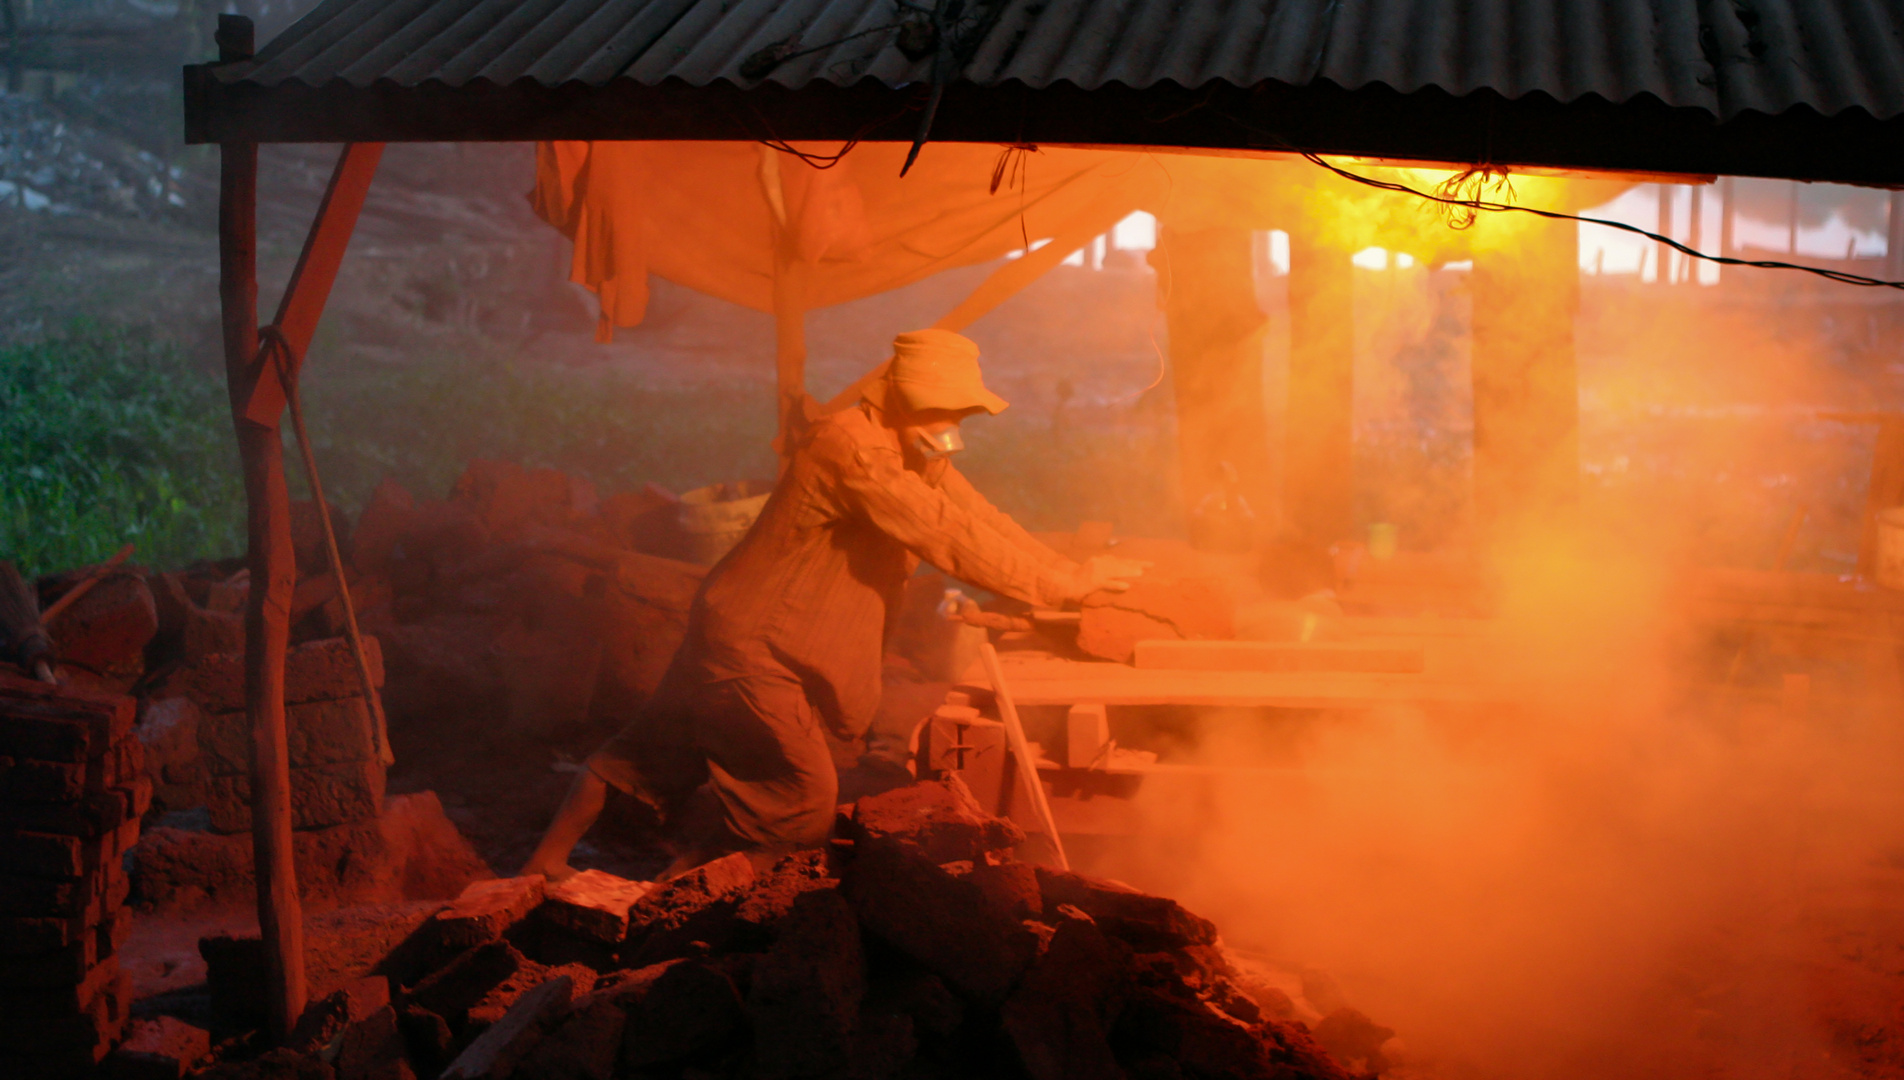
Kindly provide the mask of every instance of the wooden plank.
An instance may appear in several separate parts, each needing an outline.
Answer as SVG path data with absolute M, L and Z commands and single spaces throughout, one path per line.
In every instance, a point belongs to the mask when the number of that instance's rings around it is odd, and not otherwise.
M 1275 672 L 1422 673 L 1426 667 L 1425 651 L 1421 646 L 1326 642 L 1300 644 L 1248 641 L 1186 641 L 1157 639 L 1137 642 L 1133 666 L 1139 670 L 1156 669 L 1207 671 Z
M 344 147 L 279 307 L 274 325 L 291 349 L 290 378 L 295 379 L 328 298 L 383 151 L 383 143 L 352 143 Z M 255 379 L 242 413 L 251 422 L 276 428 L 286 403 L 282 385 L 276 376 Z
M 294 875 L 288 753 L 283 699 L 289 611 L 296 578 L 281 439 L 275 427 L 248 419 L 243 406 L 262 378 L 257 366 L 256 249 L 257 146 L 250 144 L 225 144 L 221 149 L 220 230 L 220 292 L 228 385 L 247 498 L 248 560 L 252 585 L 246 615 L 246 706 L 251 733 L 252 813 L 258 911 L 266 958 L 266 1011 L 270 1031 L 276 1039 L 287 1036 L 304 1008 L 306 992 L 301 909 Z M 219 16 L 220 56 L 238 59 L 250 54 L 250 22 L 242 17 Z
M 1069 866 L 1060 835 L 1039 776 L 1037 758 L 1032 753 L 1015 705 L 1014 696 L 1003 674 L 998 654 L 990 642 L 980 645 L 980 657 L 1006 729 L 1008 740 L 1018 767 L 1019 776 L 1029 795 L 1031 803 L 1053 847 L 1059 870 L 1068 870 Z
M 1019 707 L 1089 703 L 1112 705 L 1180 705 L 1221 707 L 1366 708 L 1405 703 L 1476 703 L 1503 700 L 1505 696 L 1481 683 L 1420 675 L 1369 673 L 1282 673 L 1203 671 L 1142 670 L 1115 663 L 1039 658 L 1015 658 L 1008 652 L 1001 656 L 1001 665 Z M 982 669 L 975 666 L 962 681 L 973 686 L 990 686 Z

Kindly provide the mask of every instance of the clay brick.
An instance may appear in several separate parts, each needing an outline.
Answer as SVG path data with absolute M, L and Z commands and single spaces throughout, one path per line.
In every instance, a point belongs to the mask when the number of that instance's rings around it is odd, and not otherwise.
M 49 629 L 64 663 L 126 680 L 128 684 L 144 672 L 144 649 L 157 632 L 159 624 L 155 600 L 143 577 L 122 570 L 105 578 L 70 607 Z
M 515 1076 L 537 1080 L 611 1080 L 622 1043 L 627 1014 L 618 1004 L 607 1000 L 596 1000 L 585 1006 L 578 1000 L 576 1010 L 528 1054 L 517 1068 Z
M 573 984 L 567 976 L 557 976 L 523 995 L 502 1018 L 487 1029 L 464 1050 L 441 1075 L 441 1080 L 505 1080 L 522 1059 L 565 1014 L 572 999 Z
M 1061 905 L 1073 905 L 1089 915 L 1106 932 L 1125 940 L 1140 952 L 1161 951 L 1214 943 L 1218 937 L 1213 923 L 1188 911 L 1172 899 L 1146 894 L 1121 884 L 1041 867 L 1036 870 L 1048 917 Z
M 1019 919 L 1038 919 L 1044 916 L 1044 906 L 1035 867 L 1025 863 L 1005 863 L 997 865 L 981 865 L 974 868 L 967 877 L 995 907 Z
M 31 832 L 0 833 L 0 865 L 4 865 L 10 873 L 34 877 L 57 878 L 77 878 L 83 875 L 89 863 L 97 865 L 97 849 L 101 846 L 98 840 L 86 845 L 77 837 Z
M 1067 918 L 1057 927 L 1049 946 L 1029 970 L 1002 1010 L 1001 1021 L 1028 1075 L 1035 1080 L 1121 1080 L 1124 1074 L 1114 1057 L 1107 1037 L 1129 991 L 1130 948 L 1108 937 L 1086 918 Z
M 728 975 L 704 963 L 686 961 L 661 967 L 642 993 L 629 994 L 628 1017 L 623 1036 L 621 1061 L 624 1069 L 633 1072 L 666 1062 L 677 1061 L 731 1043 L 744 1028 L 743 1002 Z M 630 985 L 645 982 L 638 976 Z
M 87 878 L 56 880 L 0 875 L 0 916 L 83 918 L 86 925 L 96 925 L 103 917 L 122 905 L 129 890 L 129 881 L 121 865 L 109 862 Z
M 763 1079 L 832 1075 L 850 1063 L 860 1004 L 866 988 L 858 925 L 852 910 L 836 890 L 817 890 L 799 896 L 784 922 L 778 940 L 754 969 L 746 1007 L 755 1036 L 756 1066 Z
M 315 829 L 378 817 L 385 789 L 385 770 L 379 762 L 364 761 L 333 765 L 298 768 L 290 770 L 293 825 L 296 829 Z M 213 831 L 230 834 L 250 829 L 250 781 L 248 775 L 211 777 L 207 786 L 207 803 Z
M 453 1030 L 463 1028 L 469 1010 L 529 962 L 507 942 L 494 941 L 465 951 L 444 967 L 428 976 L 411 989 L 405 1000 L 444 1018 Z
M 135 704 L 131 697 L 77 687 L 54 686 L 0 671 L 0 754 L 44 760 L 79 762 L 97 756 L 129 734 L 134 726 Z
M 129 975 L 123 971 L 97 988 L 84 1007 L 67 1013 L 17 1014 L 10 1010 L 0 1013 L 0 1053 L 30 1048 L 81 1047 L 91 1048 L 114 1038 L 129 1010 L 131 993 Z
M 735 946 L 747 949 L 765 949 L 776 936 L 780 922 L 791 912 L 794 902 L 805 893 L 816 890 L 837 888 L 838 880 L 830 877 L 826 852 L 817 850 L 794 853 L 782 858 L 769 872 L 761 877 L 741 900 L 735 916 L 739 932 Z
M 967 997 L 991 1007 L 1002 1003 L 1015 981 L 1034 956 L 1036 940 L 1017 919 L 991 905 L 978 885 L 953 875 L 920 857 L 895 847 L 875 846 L 858 853 L 843 876 L 842 891 L 858 913 L 862 927 L 943 978 L 950 987 Z
M 546 899 L 539 909 L 541 916 L 553 924 L 587 939 L 617 946 L 627 935 L 630 909 L 650 891 L 649 885 L 592 869 L 580 873 L 548 889 Z
M 387 1003 L 345 1029 L 339 1042 L 333 1065 L 337 1080 L 414 1080 L 414 1073 L 410 1067 L 396 1011 Z
M 94 1004 L 97 997 L 117 983 L 121 975 L 118 961 L 115 957 L 95 965 L 81 982 L 54 987 L 19 988 L 9 987 L 0 993 L 0 1014 L 15 1018 L 37 1017 L 68 1018 L 85 1014 Z
M 376 759 L 372 718 L 362 696 L 286 706 L 286 737 L 290 766 L 295 769 Z M 199 726 L 199 754 L 205 771 L 213 776 L 239 776 L 249 774 L 250 722 L 243 711 L 205 715 Z
M 169 1016 L 160 1016 L 152 1019 L 133 1020 L 127 1026 L 124 1042 L 102 1062 L 100 1080 L 179 1080 L 200 1060 L 210 1054 L 211 1043 L 209 1032 Z
M 1024 834 L 1012 823 L 985 813 L 959 778 L 953 776 L 944 780 L 915 783 L 856 802 L 847 832 L 858 842 L 896 844 L 936 864 L 964 860 L 983 862 L 986 853 L 1007 850 L 1024 841 Z
M 590 992 L 598 976 L 596 970 L 583 963 L 570 963 L 557 966 L 548 966 L 526 958 L 517 971 L 492 988 L 482 999 L 468 1010 L 466 1020 L 469 1031 L 475 1031 L 501 1020 L 520 998 L 538 986 L 558 976 L 567 977 L 571 982 L 575 995 Z
M 475 882 L 467 886 L 458 898 L 435 914 L 430 930 L 446 947 L 467 948 L 497 940 L 507 930 L 543 902 L 546 892 L 545 880 L 540 874 L 522 877 L 495 879 Z
M 623 951 L 630 966 L 641 967 L 682 955 L 698 940 L 719 948 L 735 928 L 734 915 L 744 891 L 756 880 L 753 866 L 743 853 L 734 853 L 698 867 L 650 891 L 630 911 L 629 947 Z
M 150 805 L 152 786 L 148 779 L 140 777 L 125 784 L 81 795 L 76 802 L 56 803 L 0 803 L 0 831 L 21 831 L 51 833 L 80 837 L 91 837 L 121 828 L 127 821 L 136 821 Z
M 310 642 L 290 648 L 287 655 L 285 702 L 289 705 L 362 696 L 362 687 L 346 639 L 339 637 Z M 242 711 L 245 707 L 242 655 L 235 653 L 219 653 L 173 672 L 154 690 L 154 696 L 179 695 L 191 698 L 210 714 Z M 374 686 L 383 686 L 384 672 L 380 645 L 373 635 L 362 636 Z
M 84 934 L 76 941 L 59 949 L 34 955 L 0 958 L 0 983 L 11 987 L 32 988 L 82 984 L 99 961 L 99 937 L 96 932 Z

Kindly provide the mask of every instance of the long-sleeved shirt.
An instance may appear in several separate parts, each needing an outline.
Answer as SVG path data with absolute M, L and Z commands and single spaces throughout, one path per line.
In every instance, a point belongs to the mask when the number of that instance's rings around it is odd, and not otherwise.
M 796 452 L 754 527 L 709 574 L 692 609 L 681 661 L 693 665 L 695 681 L 715 681 L 773 670 L 789 670 L 802 680 L 809 700 L 836 735 L 852 738 L 864 730 L 879 703 L 883 644 L 907 579 L 923 560 L 966 583 L 1034 604 L 1061 603 L 1078 567 L 1039 542 L 987 500 L 943 458 L 916 471 L 907 467 L 898 432 L 880 423 L 864 404 L 817 420 Z

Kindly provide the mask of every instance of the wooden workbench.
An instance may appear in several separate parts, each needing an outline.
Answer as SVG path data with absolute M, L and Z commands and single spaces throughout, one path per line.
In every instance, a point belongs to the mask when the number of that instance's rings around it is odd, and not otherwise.
M 1340 620 L 1352 640 L 1423 645 L 1427 669 L 1417 674 L 1334 672 L 1263 672 L 1142 669 L 1114 662 L 1066 659 L 1041 651 L 1001 649 L 1004 676 L 1019 706 L 1120 705 L 1178 705 L 1216 707 L 1369 708 L 1408 703 L 1472 703 L 1500 699 L 1486 675 L 1484 642 L 1488 628 L 1482 620 L 1370 618 Z M 990 685 L 981 668 L 974 667 L 963 681 L 976 686 Z

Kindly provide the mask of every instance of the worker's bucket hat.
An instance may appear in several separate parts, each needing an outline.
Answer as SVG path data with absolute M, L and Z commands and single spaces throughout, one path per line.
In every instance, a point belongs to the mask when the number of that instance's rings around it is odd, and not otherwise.
M 887 380 L 906 407 L 913 411 L 936 409 L 959 411 L 980 409 L 995 415 L 1007 407 L 1007 401 L 984 386 L 978 362 L 979 348 L 973 341 L 955 332 L 938 329 L 927 329 L 900 334 L 894 341 L 894 352 L 887 371 Z

